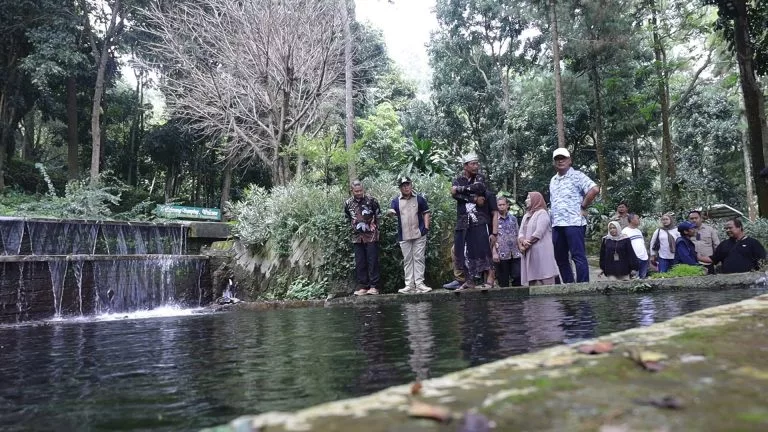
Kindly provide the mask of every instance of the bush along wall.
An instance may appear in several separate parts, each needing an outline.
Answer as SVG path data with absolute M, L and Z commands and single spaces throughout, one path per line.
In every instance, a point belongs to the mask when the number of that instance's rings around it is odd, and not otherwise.
M 247 253 L 241 253 L 238 260 L 241 294 L 244 287 L 250 299 L 299 299 L 326 298 L 329 294 L 336 296 L 351 292 L 354 288 L 354 257 L 351 241 L 351 228 L 343 215 L 343 202 L 349 195 L 347 185 L 326 187 L 295 182 L 287 186 L 275 187 L 270 191 L 254 186 L 247 189 L 242 200 L 232 204 L 231 211 L 237 220 L 234 231 Z M 452 277 L 450 258 L 450 251 L 455 223 L 455 201 L 449 196 L 450 182 L 445 176 L 413 176 L 415 191 L 427 198 L 432 214 L 432 220 L 427 247 L 426 284 L 437 287 Z M 393 293 L 403 286 L 402 254 L 397 241 L 396 219 L 384 216 L 392 199 L 400 192 L 392 179 L 375 178 L 364 181 L 366 191 L 378 200 L 382 208 L 380 240 L 381 293 Z

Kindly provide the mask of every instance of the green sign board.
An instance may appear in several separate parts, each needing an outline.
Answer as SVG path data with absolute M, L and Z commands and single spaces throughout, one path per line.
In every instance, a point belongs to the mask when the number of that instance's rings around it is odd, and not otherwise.
M 189 207 L 185 206 L 169 205 L 158 205 L 155 210 L 155 212 L 159 217 L 177 219 L 211 220 L 220 221 L 221 219 L 221 213 L 220 209 L 214 208 Z

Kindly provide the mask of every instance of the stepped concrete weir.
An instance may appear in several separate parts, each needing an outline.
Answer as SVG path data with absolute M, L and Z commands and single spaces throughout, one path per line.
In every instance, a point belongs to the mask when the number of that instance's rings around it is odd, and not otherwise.
M 207 256 L 199 254 L 200 246 L 208 240 L 228 235 L 226 227 L 190 222 L 158 223 L 130 223 L 114 221 L 64 220 L 0 217 L 0 323 L 108 313 L 122 313 L 168 306 L 192 307 L 203 306 L 212 301 L 211 279 Z

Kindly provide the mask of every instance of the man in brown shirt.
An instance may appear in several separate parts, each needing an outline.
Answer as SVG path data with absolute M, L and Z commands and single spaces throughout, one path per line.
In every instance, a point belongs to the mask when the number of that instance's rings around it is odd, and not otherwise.
M 345 216 L 350 224 L 352 231 L 352 242 L 354 247 L 357 288 L 353 295 L 373 295 L 378 294 L 377 286 L 380 275 L 379 271 L 378 244 L 379 237 L 378 220 L 380 209 L 378 201 L 366 193 L 362 184 L 358 179 L 351 183 L 351 197 L 345 201 L 344 210 Z

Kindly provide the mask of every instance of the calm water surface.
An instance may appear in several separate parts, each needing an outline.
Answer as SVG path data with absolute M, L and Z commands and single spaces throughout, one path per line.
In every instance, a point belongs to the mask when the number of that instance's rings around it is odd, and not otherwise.
M 393 385 L 406 383 L 417 377 L 424 379 L 517 354 L 657 322 L 700 309 L 739 300 L 765 292 L 764 287 L 736 290 L 629 295 L 460 301 L 319 309 L 281 310 L 106 321 L 66 322 L 0 328 L 0 430 L 192 430 L 227 422 L 237 416 L 275 410 L 293 410 L 322 402 L 367 394 Z

